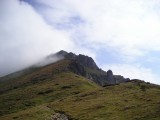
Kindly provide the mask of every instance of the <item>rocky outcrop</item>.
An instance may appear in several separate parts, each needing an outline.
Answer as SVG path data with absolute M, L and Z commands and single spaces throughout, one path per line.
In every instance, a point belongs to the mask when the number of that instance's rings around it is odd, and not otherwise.
M 105 86 L 106 84 L 110 84 L 109 83 L 107 80 L 107 75 L 100 75 L 93 73 L 87 73 L 86 79 L 87 78 L 92 81 L 96 83 L 101 86 Z
M 84 55 L 79 54 L 76 58 L 76 61 L 84 66 L 89 68 L 92 69 L 100 69 L 98 67 L 92 58 Z
M 109 70 L 106 72 L 102 70 L 99 69 L 97 70 L 88 71 L 87 68 L 78 62 L 77 61 L 73 61 L 68 67 L 69 70 L 78 75 L 80 75 L 98 84 L 102 86 L 112 85 L 128 81 L 128 79 L 125 79 L 123 76 L 113 75 L 113 72 L 110 70 Z
M 55 54 L 59 57 L 64 57 L 65 59 L 69 59 L 74 60 L 78 63 L 82 65 L 91 69 L 100 69 L 98 67 L 92 58 L 81 54 L 77 55 L 71 52 L 69 53 L 65 51 L 62 50 L 57 53 Z
M 123 76 L 119 75 L 114 75 L 114 80 L 116 81 L 116 85 L 117 84 L 130 81 L 130 79 L 128 78 L 124 78 Z
M 67 116 L 65 114 L 57 113 L 56 114 L 52 116 L 51 120 L 69 120 Z
M 62 57 L 66 59 L 76 59 L 77 55 L 71 52 L 69 53 L 65 51 L 62 50 L 58 52 L 55 54 L 59 57 Z
M 124 82 L 126 82 L 130 79 L 126 79 L 122 76 L 118 75 L 113 75 L 113 72 L 110 70 L 109 70 L 106 72 L 100 69 L 99 68 L 91 57 L 86 56 L 81 54 L 77 55 L 71 52 L 69 53 L 65 51 L 61 50 L 63 51 L 59 51 L 56 55 L 60 57 L 63 57 L 65 59 L 70 59 L 72 62 L 69 64 L 68 69 L 70 71 L 78 75 L 80 75 L 98 84 L 102 86 L 112 85 Z
M 87 72 L 84 66 L 77 62 L 78 61 L 73 61 L 68 67 L 69 70 L 76 74 L 81 75 L 85 77 L 86 77 Z
M 63 50 L 60 51 L 56 53 L 57 56 L 65 56 L 69 53 Z M 54 54 L 54 55 L 55 55 L 56 54 Z
M 106 78 L 109 84 L 116 84 L 116 80 L 114 79 L 113 72 L 110 70 L 108 70 L 107 73 L 107 78 Z

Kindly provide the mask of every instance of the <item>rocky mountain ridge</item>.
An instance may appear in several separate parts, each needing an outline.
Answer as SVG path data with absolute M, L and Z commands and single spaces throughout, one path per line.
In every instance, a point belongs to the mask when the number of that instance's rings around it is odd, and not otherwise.
M 67 69 L 78 75 L 80 75 L 98 84 L 102 86 L 113 85 L 118 84 L 124 82 L 126 82 L 130 80 L 129 78 L 124 78 L 123 76 L 119 75 L 113 75 L 113 74 L 112 70 L 104 71 L 98 67 L 92 58 L 81 54 L 77 55 L 71 52 L 69 53 L 65 51 L 61 50 L 55 54 L 48 56 L 50 57 L 57 56 L 61 58 L 68 59 L 72 61 L 69 65 Z
M 129 81 L 131 79 L 127 78 L 122 77 L 124 76 L 118 75 L 114 75 L 112 71 L 113 70 L 108 70 L 107 72 L 99 68 L 96 64 L 94 60 L 90 57 L 81 54 L 77 55 L 71 52 L 69 52 L 69 53 L 63 50 L 60 51 L 54 54 L 52 54 L 46 57 L 42 62 L 42 63 L 46 63 L 42 66 L 40 62 L 40 65 L 34 65 L 26 69 L 10 74 L 1 78 L 0 77 L 0 81 L 2 81 L 12 79 L 22 75 L 23 74 L 28 74 L 36 69 L 38 69 L 44 66 L 48 66 L 46 65 L 57 63 L 53 60 L 55 60 L 55 58 L 60 61 L 66 60 L 71 61 L 65 66 L 63 66 L 57 69 L 55 73 L 55 70 L 52 71 L 53 75 L 54 74 L 57 72 L 65 72 L 69 71 L 78 75 L 80 75 L 96 83 L 101 86 L 104 86 L 113 85 Z M 50 75 L 39 75 L 38 78 L 36 77 L 31 79 L 39 79 L 49 78 L 52 76 Z M 47 64 L 46 60 L 50 62 Z

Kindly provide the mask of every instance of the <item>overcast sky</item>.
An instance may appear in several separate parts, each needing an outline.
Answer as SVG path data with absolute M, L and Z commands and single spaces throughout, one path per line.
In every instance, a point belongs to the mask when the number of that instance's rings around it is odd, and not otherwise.
M 0 56 L 0 76 L 22 69 L 37 62 L 44 57 L 52 53 L 62 50 L 70 51 L 87 55 L 93 57 L 98 65 L 105 70 L 112 69 L 114 74 L 120 74 L 126 77 L 130 77 L 131 79 L 136 78 L 155 83 L 160 84 L 160 11 L 160 0 L 83 0 L 20 0 L 0 0 Z

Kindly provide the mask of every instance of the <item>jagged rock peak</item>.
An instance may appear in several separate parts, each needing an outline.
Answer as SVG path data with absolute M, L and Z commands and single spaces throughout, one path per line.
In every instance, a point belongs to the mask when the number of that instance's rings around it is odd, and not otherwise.
M 111 84 L 115 84 L 116 83 L 116 79 L 115 81 L 113 73 L 111 70 L 108 70 L 107 73 L 107 79 L 110 85 Z
M 55 54 L 64 56 L 69 53 L 63 50 L 60 51 Z
M 112 70 L 109 69 L 107 72 L 107 74 L 113 76 L 113 74 Z
M 67 59 L 75 59 L 77 55 L 71 52 L 69 52 L 69 53 L 63 50 L 62 50 L 58 52 L 57 51 L 56 55 L 61 56 Z
M 104 71 L 99 68 L 91 57 L 84 55 L 81 54 L 77 55 L 71 52 L 67 52 L 63 50 L 62 50 L 54 54 L 50 55 L 50 57 L 57 57 L 58 55 L 58 58 L 67 59 L 71 60 L 71 62 L 68 67 L 67 69 L 76 74 L 81 75 L 89 79 L 102 86 L 111 85 L 119 84 L 120 83 L 129 81 L 128 77 L 127 79 L 120 75 L 114 75 L 112 71 L 113 70 Z
M 64 58 L 66 54 L 67 55 L 69 53 L 63 50 L 60 51 L 56 53 L 52 54 L 51 54 L 45 58 L 54 58 L 52 57 Z
M 60 51 L 56 53 L 58 56 L 62 56 L 66 59 L 70 59 L 74 60 L 79 63 L 85 67 L 87 67 L 93 69 L 100 69 L 98 67 L 92 58 L 85 55 L 79 54 L 80 55 L 73 54 L 75 53 L 69 52 L 69 53 L 63 50 Z
M 82 64 L 86 67 L 93 69 L 100 69 L 98 67 L 92 58 L 81 54 L 80 54 L 76 57 L 76 61 L 77 61 Z

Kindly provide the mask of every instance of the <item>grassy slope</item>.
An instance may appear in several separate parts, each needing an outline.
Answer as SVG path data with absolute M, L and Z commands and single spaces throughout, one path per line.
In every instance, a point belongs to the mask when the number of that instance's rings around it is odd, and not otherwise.
M 68 115 L 73 119 L 88 120 L 137 120 L 160 120 L 160 87 L 139 81 L 134 81 L 113 86 L 110 86 L 103 88 L 89 81 L 82 77 L 69 72 L 59 72 L 67 66 L 70 61 L 64 60 L 52 65 L 49 65 L 43 68 L 37 70 L 31 74 L 22 76 L 12 81 L 4 82 L 0 83 L 1 87 L 1 90 L 6 89 L 0 95 L 0 119 L 5 120 L 10 120 L 14 119 L 21 120 L 21 119 L 28 120 L 39 120 L 50 119 L 52 115 L 56 112 L 63 112 Z M 43 79 L 39 78 L 43 77 Z
M 119 85 L 115 86 L 111 86 L 103 89 L 93 91 L 80 94 L 74 97 L 71 97 L 62 102 L 57 102 L 51 103 L 51 108 L 55 108 L 55 107 L 66 112 L 66 113 L 71 115 L 75 118 L 79 119 L 96 120 L 125 120 L 129 119 L 130 120 L 159 120 L 160 118 L 160 98 L 159 93 L 160 95 L 160 89 L 156 88 L 148 87 L 144 90 L 140 87 L 145 83 L 142 83 L 138 85 L 131 82 L 130 83 L 126 83 Z

